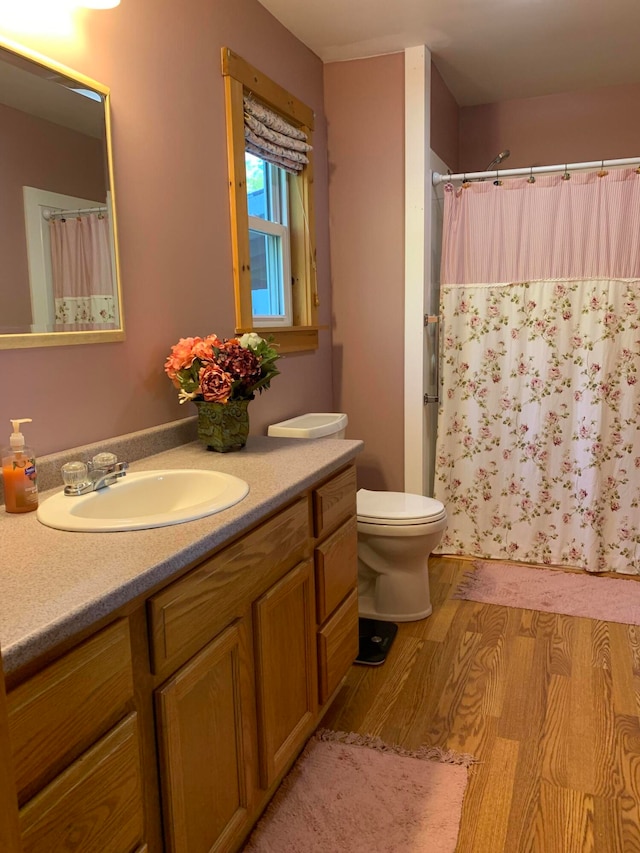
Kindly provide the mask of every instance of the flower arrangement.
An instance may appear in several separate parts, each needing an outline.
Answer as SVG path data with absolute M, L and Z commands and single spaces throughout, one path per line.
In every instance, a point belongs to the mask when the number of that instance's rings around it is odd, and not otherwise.
M 216 402 L 225 404 L 230 401 L 253 400 L 256 393 L 269 389 L 272 378 L 280 373 L 274 364 L 280 355 L 270 342 L 253 332 L 242 335 L 240 338 L 220 339 L 214 333 L 204 338 L 198 337 L 183 338 L 173 347 L 164 367 L 165 371 L 179 392 L 179 402 L 196 401 Z

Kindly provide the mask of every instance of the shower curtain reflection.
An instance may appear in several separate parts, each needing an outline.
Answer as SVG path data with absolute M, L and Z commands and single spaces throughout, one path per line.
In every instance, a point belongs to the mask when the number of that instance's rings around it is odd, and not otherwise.
M 110 234 L 108 218 L 100 213 L 91 213 L 68 217 L 56 217 L 49 220 L 55 313 L 55 330 L 60 331 L 73 331 L 116 328 L 117 324 Z

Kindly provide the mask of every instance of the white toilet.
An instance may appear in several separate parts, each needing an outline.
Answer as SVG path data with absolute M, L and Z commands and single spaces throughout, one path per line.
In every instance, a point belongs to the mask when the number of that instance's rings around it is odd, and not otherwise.
M 383 621 L 402 622 L 421 620 L 432 613 L 429 588 L 428 557 L 439 542 L 446 526 L 447 519 L 444 504 L 434 499 L 414 494 L 358 489 L 357 496 L 358 567 L 359 612 L 360 617 Z M 268 427 L 268 436 L 306 438 L 343 438 L 348 421 L 345 413 L 309 413 Z

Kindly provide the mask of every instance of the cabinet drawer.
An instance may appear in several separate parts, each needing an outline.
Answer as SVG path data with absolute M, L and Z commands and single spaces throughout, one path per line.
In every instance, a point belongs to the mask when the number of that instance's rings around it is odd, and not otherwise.
M 326 703 L 357 656 L 359 644 L 358 617 L 358 604 L 357 591 L 353 590 L 348 597 L 318 633 L 319 681 L 320 704 Z
M 82 753 L 130 710 L 133 692 L 129 630 L 127 620 L 120 620 L 80 645 L 11 691 L 7 696 L 10 738 L 20 803 L 25 801 Z
M 152 662 L 154 673 L 170 671 L 194 654 L 241 614 L 247 602 L 259 596 L 299 561 L 309 554 L 310 544 L 307 500 L 303 498 L 254 530 L 237 542 L 206 561 L 187 575 L 150 599 L 149 604 Z
M 355 467 L 352 466 L 315 490 L 313 494 L 314 528 L 314 535 L 318 537 L 323 536 L 349 517 L 356 515 L 356 476 Z
M 316 593 L 317 618 L 320 625 L 326 619 L 351 590 L 357 587 L 357 521 L 353 517 L 315 549 Z
M 23 807 L 20 812 L 20 828 L 24 853 L 49 853 L 53 851 L 76 850 L 85 853 L 118 853 L 136 849 L 143 840 L 143 813 L 139 750 L 136 723 L 136 714 L 132 714 L 93 747 Z

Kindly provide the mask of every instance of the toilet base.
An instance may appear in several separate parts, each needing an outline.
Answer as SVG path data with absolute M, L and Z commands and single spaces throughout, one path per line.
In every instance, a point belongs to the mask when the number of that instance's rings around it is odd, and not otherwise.
M 375 666 L 380 665 L 384 662 L 397 633 L 398 626 L 390 622 L 359 618 L 359 653 L 354 662 L 360 664 Z
M 373 596 L 360 593 L 358 600 L 358 611 L 360 617 L 370 619 L 391 622 L 409 622 L 421 620 L 431 615 L 432 611 L 431 602 L 424 610 L 408 613 L 381 613 L 376 610 Z

